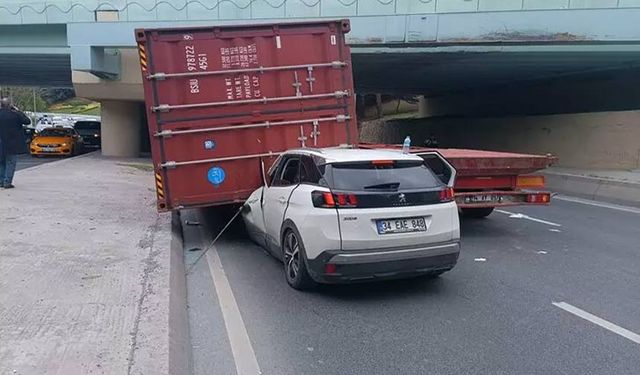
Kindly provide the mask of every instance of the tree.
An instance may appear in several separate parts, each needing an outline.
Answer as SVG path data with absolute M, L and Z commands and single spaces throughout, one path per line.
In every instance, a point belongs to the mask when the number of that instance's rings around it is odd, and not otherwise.
M 48 88 L 40 89 L 40 95 L 49 105 L 58 103 L 75 97 L 75 93 L 73 89 L 61 88 L 63 89 Z
M 0 91 L 1 96 L 10 98 L 13 104 L 24 111 L 34 111 L 34 101 L 35 103 L 35 111 L 38 112 L 46 111 L 48 107 L 47 103 L 41 98 L 38 88 L 18 87 L 3 87 Z

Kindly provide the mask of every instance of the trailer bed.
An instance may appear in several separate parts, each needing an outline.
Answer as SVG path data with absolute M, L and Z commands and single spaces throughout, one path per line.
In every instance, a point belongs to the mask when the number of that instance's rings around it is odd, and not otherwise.
M 459 177 L 466 176 L 510 176 L 528 174 L 544 169 L 556 162 L 557 158 L 551 155 L 538 155 L 514 153 L 498 151 L 477 150 L 469 149 L 412 147 L 410 152 L 414 153 L 432 151 L 437 151 L 449 161 L 456 169 Z M 402 149 L 401 145 L 361 143 L 360 148 L 383 148 Z

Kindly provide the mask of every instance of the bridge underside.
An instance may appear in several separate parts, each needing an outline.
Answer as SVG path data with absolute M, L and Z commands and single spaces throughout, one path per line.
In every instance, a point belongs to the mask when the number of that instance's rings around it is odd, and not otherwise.
M 0 85 L 25 86 L 52 87 L 72 87 L 70 54 L 29 54 L 19 53 L 17 54 L 0 54 Z
M 640 44 L 626 45 L 533 45 L 511 46 L 460 46 L 421 48 L 385 48 L 377 50 L 370 48 L 353 48 L 354 75 L 358 91 L 372 93 L 421 94 L 432 96 L 489 89 L 508 86 L 526 86 L 534 84 L 554 82 L 558 80 L 585 80 L 637 74 L 640 68 Z
M 353 64 L 356 89 L 359 93 L 413 94 L 417 95 L 436 96 L 509 87 L 524 87 L 550 83 L 591 80 L 612 79 L 626 80 L 634 78 L 640 71 L 640 44 L 576 45 L 480 46 L 415 47 L 397 48 L 353 47 Z M 65 53 L 36 54 L 18 53 L 8 54 L 0 54 L 0 82 L 5 85 L 72 87 L 71 63 L 70 55 Z

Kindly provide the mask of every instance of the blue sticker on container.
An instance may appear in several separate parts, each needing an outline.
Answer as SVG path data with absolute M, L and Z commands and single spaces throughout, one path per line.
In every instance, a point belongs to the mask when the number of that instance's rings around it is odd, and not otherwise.
M 223 169 L 219 167 L 212 167 L 208 172 L 207 177 L 209 182 L 215 185 L 219 185 L 223 183 L 226 177 L 226 173 L 225 173 L 224 169 Z
M 215 141 L 211 140 L 208 140 L 204 141 L 204 148 L 208 150 L 211 150 L 215 148 L 216 146 L 216 145 Z

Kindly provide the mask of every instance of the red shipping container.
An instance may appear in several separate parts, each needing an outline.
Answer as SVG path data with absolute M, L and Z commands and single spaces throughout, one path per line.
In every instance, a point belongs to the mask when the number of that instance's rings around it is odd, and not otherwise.
M 280 152 L 297 147 L 322 147 L 358 144 L 350 50 L 344 37 L 351 27 L 348 20 L 299 23 L 136 30 L 155 170 L 158 205 L 160 211 L 191 207 L 231 204 L 244 201 L 262 182 L 262 168 L 268 169 Z

